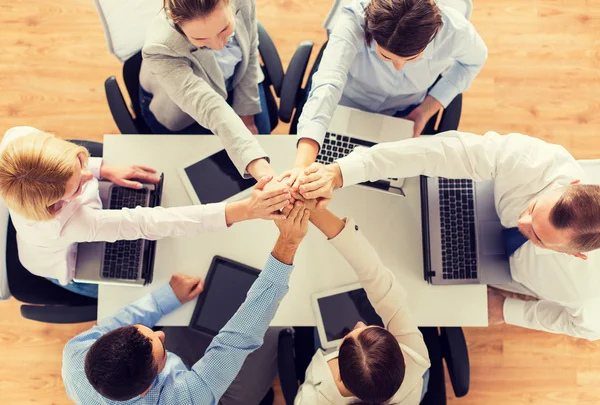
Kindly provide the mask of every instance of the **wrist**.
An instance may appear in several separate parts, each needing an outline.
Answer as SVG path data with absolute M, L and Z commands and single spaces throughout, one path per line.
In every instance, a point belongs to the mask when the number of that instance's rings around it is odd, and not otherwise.
M 297 148 L 297 152 L 296 159 L 294 165 L 295 168 L 305 168 L 314 163 L 319 151 L 319 144 L 315 140 L 308 138 L 302 138 L 298 143 Z
M 340 165 L 336 162 L 335 162 L 330 165 L 329 166 L 333 174 L 333 184 L 335 189 L 337 189 L 342 188 L 343 184 L 343 179 Z
M 226 225 L 229 226 L 233 225 L 234 223 L 241 222 L 246 220 L 253 219 L 250 212 L 249 204 L 249 200 L 241 200 L 243 201 L 231 202 L 226 203 L 225 212 Z
M 294 260 L 295 254 L 299 245 L 298 241 L 291 238 L 287 238 L 280 235 L 272 252 L 272 256 L 279 261 L 285 264 L 292 265 Z
M 275 172 L 265 158 L 260 158 L 254 160 L 247 165 L 246 171 L 252 175 L 258 181 L 261 177 L 268 176 L 275 176 Z

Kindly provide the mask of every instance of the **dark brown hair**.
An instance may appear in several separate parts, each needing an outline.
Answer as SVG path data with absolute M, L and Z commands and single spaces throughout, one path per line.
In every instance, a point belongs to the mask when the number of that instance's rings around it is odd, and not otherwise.
M 158 369 L 153 356 L 151 339 L 140 332 L 136 326 L 126 326 L 114 330 L 100 337 L 90 348 L 85 358 L 84 368 L 88 380 L 94 389 L 105 398 L 115 401 L 122 401 L 129 400 L 141 394 L 151 386 L 158 373 Z
M 551 210 L 549 216 L 551 224 L 558 229 L 569 229 L 573 234 L 570 248 L 574 252 L 587 252 L 600 248 L 600 186 L 596 185 L 584 185 L 576 184 L 567 186 L 565 191 Z
M 361 400 L 354 405 L 374 405 L 381 404 L 390 399 L 399 389 L 404 379 L 405 373 L 404 357 L 397 340 L 389 331 L 380 327 L 371 327 L 363 330 L 357 337 L 347 337 L 342 344 L 339 351 L 338 360 L 341 380 L 346 388 L 355 396 Z
M 434 38 L 442 25 L 441 12 L 432 0 L 372 0 L 365 10 L 365 38 L 368 45 L 373 40 L 386 50 L 400 57 L 411 57 L 421 53 Z
M 167 12 L 168 16 L 172 19 L 173 23 L 177 25 L 185 21 L 207 16 L 214 11 L 219 4 L 224 1 L 227 5 L 230 0 L 164 0 L 164 8 Z

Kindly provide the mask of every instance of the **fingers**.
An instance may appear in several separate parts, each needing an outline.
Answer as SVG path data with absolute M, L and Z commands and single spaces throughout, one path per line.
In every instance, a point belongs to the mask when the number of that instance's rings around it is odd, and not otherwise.
M 304 184 L 300 186 L 299 190 L 302 195 L 305 195 L 305 193 L 318 190 L 328 185 L 328 181 L 324 179 L 319 179 L 319 180 L 311 182 L 311 183 Z
M 302 185 L 314 182 L 323 178 L 322 174 L 316 172 L 307 175 L 300 179 L 300 184 Z
M 160 178 L 149 173 L 144 171 L 138 171 L 132 178 L 156 184 L 160 182 Z
M 279 220 L 285 220 L 287 217 L 283 214 L 279 212 L 274 212 L 270 214 L 265 218 L 268 220 L 278 221 Z
M 122 180 L 115 182 L 118 185 L 129 188 L 136 189 L 141 189 L 143 186 L 140 182 L 122 179 Z
M 261 192 L 263 193 L 260 197 L 261 199 L 266 200 L 272 199 L 272 198 L 280 196 L 285 196 L 286 199 L 289 199 L 291 197 L 290 192 L 286 187 L 281 187 L 283 188 L 278 188 L 271 190 Z
M 143 171 L 151 173 L 156 173 L 158 172 L 154 169 L 146 166 L 137 165 L 132 166 L 137 169 L 143 170 Z
M 268 203 L 267 210 L 271 212 L 276 211 L 277 211 L 286 207 L 289 203 L 289 194 L 287 195 L 283 195 L 277 196 L 267 200 L 267 205 Z
M 287 219 L 293 222 L 295 221 L 303 207 L 303 203 L 299 201 L 297 201 L 294 205 L 293 209 L 291 211 L 287 217 Z
M 313 163 L 305 169 L 304 174 L 308 176 L 309 175 L 318 172 L 319 168 L 320 168 L 319 164 Z
M 288 204 L 287 206 L 283 208 L 282 212 L 285 217 L 284 219 L 287 218 L 294 207 L 294 205 L 292 204 Z
M 272 180 L 273 176 L 262 176 L 254 187 L 257 190 L 263 190 L 266 185 Z
M 308 224 L 310 216 L 310 210 L 306 209 L 304 211 L 304 215 L 302 216 L 301 223 L 301 227 L 305 230 L 308 225 Z
M 192 299 L 196 297 L 203 292 L 204 288 L 204 281 L 200 279 L 199 279 L 195 286 L 192 289 L 190 293 L 190 298 Z
M 283 173 L 278 177 L 277 176 L 276 180 L 281 182 L 282 181 L 286 178 L 292 175 L 292 170 L 288 170 Z

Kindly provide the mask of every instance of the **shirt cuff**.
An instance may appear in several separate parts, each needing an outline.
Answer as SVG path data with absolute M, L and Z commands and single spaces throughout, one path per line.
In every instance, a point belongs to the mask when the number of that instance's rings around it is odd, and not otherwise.
M 249 179 L 253 177 L 247 170 L 248 166 L 254 161 L 260 159 L 265 159 L 270 165 L 270 160 L 269 156 L 267 156 L 265 151 L 260 147 L 251 151 L 245 152 L 241 158 L 242 167 L 237 166 L 240 173 L 245 179 Z
M 326 129 L 322 125 L 314 121 L 310 121 L 300 127 L 298 132 L 297 140 L 299 143 L 300 139 L 307 138 L 312 139 L 317 142 L 319 146 L 319 151 L 325 140 Z
M 283 263 L 278 260 L 271 255 L 270 255 L 261 273 L 261 277 L 266 279 L 277 285 L 282 285 L 286 286 L 289 284 L 289 280 L 291 276 L 291 273 L 295 266 Z
M 510 298 L 506 298 L 504 303 L 503 310 L 504 319 L 506 324 L 527 328 L 526 322 L 524 317 L 526 301 Z
M 442 104 L 445 109 L 460 92 L 460 90 L 449 81 L 442 76 L 429 92 L 429 94 Z
M 222 230 L 227 228 L 226 217 L 225 213 L 227 202 L 220 202 L 222 203 L 205 204 L 197 207 L 201 207 L 201 212 L 202 220 L 206 224 L 205 229 L 209 232 Z
M 161 311 L 163 314 L 167 314 L 171 312 L 181 306 L 182 304 L 176 296 L 170 284 L 167 284 L 152 292 L 152 295 Z
M 366 170 L 360 153 L 354 152 L 336 161 L 339 165 L 342 177 L 342 186 L 343 188 L 363 182 L 367 180 Z
M 103 159 L 98 157 L 90 157 L 88 161 L 88 167 L 91 172 L 96 179 L 101 179 L 100 175 L 100 171 L 103 161 Z

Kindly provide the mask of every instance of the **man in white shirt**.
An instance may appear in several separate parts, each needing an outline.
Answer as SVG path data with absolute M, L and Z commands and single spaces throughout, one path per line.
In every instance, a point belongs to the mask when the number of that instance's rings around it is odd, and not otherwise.
M 506 323 L 519 326 L 594 340 L 600 338 L 600 251 L 600 186 L 586 184 L 586 174 L 579 164 L 562 146 L 550 144 L 538 139 L 519 134 L 501 135 L 491 132 L 482 136 L 452 131 L 436 136 L 380 144 L 368 149 L 360 148 L 329 166 L 315 164 L 307 169 L 299 190 L 304 198 L 321 198 L 320 206 L 326 205 L 334 189 L 389 177 L 411 177 L 419 175 L 467 178 L 477 181 L 494 180 L 495 205 L 503 226 L 515 231 L 518 226 L 517 238 L 523 238 L 511 249 L 510 264 L 513 283 L 499 288 L 523 295 L 497 294 L 493 289 L 489 295 L 490 324 Z

